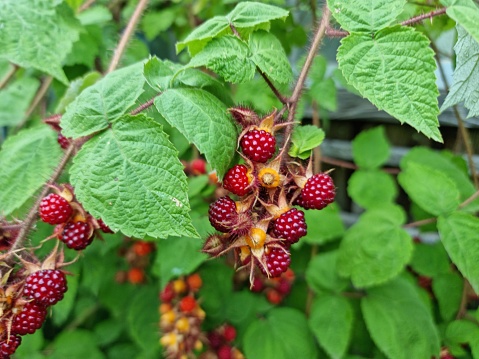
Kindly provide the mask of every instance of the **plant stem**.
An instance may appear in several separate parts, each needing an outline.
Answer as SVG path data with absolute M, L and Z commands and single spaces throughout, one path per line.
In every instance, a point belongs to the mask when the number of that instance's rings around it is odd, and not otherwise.
M 0 90 L 4 88 L 12 78 L 15 74 L 19 67 L 13 64 L 12 65 L 12 66 L 8 72 L 6 74 L 0 81 Z
M 426 219 L 420 220 L 406 224 L 402 227 L 406 228 L 410 228 L 417 227 L 428 224 L 437 222 L 437 218 L 428 218 Z
M 345 168 L 356 170 L 358 169 L 358 166 L 351 162 L 346 161 L 335 158 L 324 156 L 322 158 L 322 162 L 340 167 Z M 395 175 L 400 173 L 400 169 L 396 168 L 382 168 L 382 172 L 383 171 L 387 173 Z
M 307 317 L 309 317 L 311 310 L 312 303 L 314 298 L 314 293 L 312 289 L 308 286 L 308 292 L 306 300 L 305 313 Z M 318 246 L 316 245 L 312 245 L 311 250 L 311 257 L 310 255 L 311 260 L 315 257 L 318 251 Z
M 154 103 L 155 98 L 161 95 L 163 93 L 161 92 L 160 92 L 151 99 L 144 103 L 140 105 L 129 113 L 132 115 L 135 115 L 152 106 Z
M 467 313 L 468 296 L 471 291 L 473 292 L 473 290 L 469 282 L 466 278 L 463 278 L 463 288 L 461 300 L 459 309 L 456 316 L 456 320 L 458 320 L 464 318 Z
M 148 0 L 139 0 L 137 5 L 132 16 L 129 21 L 125 30 L 114 52 L 114 55 L 110 62 L 107 72 L 108 74 L 116 69 L 129 41 L 140 19 L 143 12 L 147 6 Z
M 479 197 L 479 190 L 476 191 L 476 192 L 459 205 L 459 208 L 463 208 L 470 204 L 472 202 Z
M 81 12 L 87 9 L 92 5 L 94 4 L 96 0 L 87 0 L 86 2 L 85 0 L 85 4 L 84 2 L 79 9 L 79 12 Z

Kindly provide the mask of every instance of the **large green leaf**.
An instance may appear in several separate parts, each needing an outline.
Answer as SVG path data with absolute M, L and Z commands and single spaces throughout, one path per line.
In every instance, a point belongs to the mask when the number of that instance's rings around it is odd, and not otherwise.
M 375 169 L 381 166 L 389 159 L 390 153 L 390 146 L 386 136 L 384 126 L 379 126 L 368 130 L 363 131 L 355 137 L 352 143 L 352 152 L 355 163 L 362 169 Z
M 72 102 L 68 106 L 61 120 L 62 132 L 66 137 L 76 138 L 89 135 L 107 128 L 111 123 L 114 120 L 125 114 L 128 109 L 135 105 L 136 101 L 143 91 L 143 87 L 145 80 L 143 74 L 143 63 L 137 63 L 135 64 L 112 72 L 91 86 L 87 88 Z
M 451 272 L 450 271 L 450 262 L 446 251 L 441 241 L 433 244 L 429 243 L 415 243 L 414 253 L 410 265 L 413 270 L 423 276 L 431 277 Z
M 463 276 L 467 278 L 476 292 L 479 292 L 479 267 L 477 264 L 479 256 L 479 241 L 476 239 L 479 232 L 479 218 L 467 213 L 459 212 L 455 212 L 448 216 L 440 216 L 438 219 L 438 228 L 441 239 L 451 259 L 461 272 Z
M 0 33 L 0 58 L 4 58 L 22 67 L 33 68 L 46 72 L 64 83 L 69 83 L 62 69 L 62 62 L 71 49 L 73 42 L 78 39 L 80 27 L 70 8 L 60 0 L 47 1 L 43 0 L 1 0 L 0 5 L 0 21 L 2 25 Z
M 306 280 L 309 286 L 317 293 L 329 292 L 338 293 L 345 289 L 349 284 L 346 279 L 339 277 L 337 270 L 337 263 L 338 251 L 331 251 L 316 255 L 308 264 L 306 272 Z
M 447 7 L 446 13 L 467 31 L 479 43 L 479 29 L 477 25 L 479 22 L 479 8 L 477 4 L 475 4 L 473 0 L 440 0 L 441 3 Z
M 410 282 L 403 278 L 398 278 L 384 285 L 368 290 L 367 296 L 362 301 L 361 306 L 368 329 L 375 343 L 389 359 L 403 359 L 439 357 L 440 346 L 439 337 L 432 315 Z
M 437 141 L 442 142 L 442 138 L 438 128 L 438 107 L 437 102 L 438 90 L 436 84 L 434 53 L 429 46 L 429 40 L 422 34 L 410 28 L 396 26 L 378 31 L 373 38 L 369 34 L 353 33 L 342 40 L 337 55 L 339 66 L 349 84 L 353 85 L 360 93 L 380 109 L 385 111 L 398 119 L 401 123 L 406 122 L 425 135 Z
M 14 126 L 19 124 L 23 120 L 26 111 L 40 84 L 37 79 L 29 77 L 23 77 L 10 83 L 7 87 L 0 91 L 0 126 Z
M 305 219 L 308 226 L 306 236 L 302 238 L 302 241 L 312 244 L 321 244 L 332 241 L 341 237 L 345 231 L 345 227 L 342 221 L 338 205 L 334 203 L 320 211 L 312 210 L 305 211 Z
M 343 29 L 352 32 L 374 32 L 383 28 L 393 23 L 398 15 L 402 12 L 406 2 L 405 0 L 378 0 L 360 1 L 328 0 L 328 5 L 334 18 L 338 21 Z
M 448 273 L 443 273 L 434 277 L 432 283 L 432 287 L 434 295 L 438 302 L 441 316 L 445 321 L 449 321 L 453 319 L 459 310 L 461 303 L 463 292 L 464 281 L 458 272 L 452 272 Z
M 383 205 L 385 203 L 393 201 L 397 195 L 397 187 L 395 182 L 391 175 L 379 170 L 356 170 L 349 180 L 347 189 L 348 193 L 353 200 L 363 208 L 370 208 Z
M 456 55 L 456 67 L 453 76 L 454 81 L 444 102 L 441 107 L 441 111 L 461 102 L 464 102 L 465 107 L 469 109 L 468 117 L 479 116 L 479 90 L 477 86 L 479 82 L 479 40 L 475 40 L 472 36 L 465 31 L 463 27 L 457 25 L 458 39 L 454 48 Z
M 55 359 L 63 359 L 67 358 L 72 359 L 82 359 L 87 357 L 93 359 L 105 359 L 106 357 L 97 346 L 95 340 L 93 333 L 84 329 L 76 329 L 72 331 L 64 331 L 54 338 L 56 339 L 51 343 L 48 358 Z
M 136 294 L 131 300 L 126 318 L 128 331 L 130 335 L 138 346 L 145 350 L 155 350 L 158 346 L 158 334 L 157 329 L 159 320 L 158 309 L 158 289 L 151 285 L 149 286 L 138 287 Z
M 465 344 L 469 344 L 470 348 L 472 352 L 472 358 L 476 358 L 479 357 L 479 328 L 476 323 L 472 321 L 463 319 L 465 320 L 456 320 L 450 323 L 449 324 L 446 330 L 445 335 L 446 342 L 451 346 L 454 345 L 462 349 Z M 467 354 L 463 352 L 464 355 L 467 356 Z
M 232 33 L 232 32 L 229 26 L 229 21 L 223 16 L 215 16 L 194 29 L 184 40 L 177 43 L 176 48 L 177 53 L 181 51 L 186 47 L 188 47 L 188 50 L 192 56 L 199 52 L 207 43 L 217 36 L 224 34 Z
M 160 96 L 155 99 L 155 105 L 160 113 L 172 126 L 176 128 L 205 155 L 207 160 L 212 167 L 217 170 L 220 179 L 226 171 L 230 162 L 234 156 L 237 138 L 237 130 L 231 118 L 228 116 L 226 106 L 215 97 L 208 92 L 200 89 L 196 89 L 178 88 L 179 89 L 170 89 L 166 91 Z
M 70 171 L 72 183 L 75 187 L 75 193 L 86 209 L 95 217 L 100 217 L 114 230 L 120 230 L 126 235 L 141 238 L 147 235 L 164 238 L 170 235 L 195 237 L 197 235 L 189 216 L 186 177 L 183 171 L 183 167 L 177 157 L 177 151 L 169 141 L 161 126 L 143 115 L 133 116 L 125 115 L 112 123 L 109 129 L 96 135 L 83 146 L 76 156 Z
M 52 173 L 62 154 L 61 150 L 57 142 L 57 136 L 55 132 L 45 125 L 42 125 L 20 131 L 17 135 L 9 137 L 4 143 L 0 155 L 0 212 L 4 215 L 8 215 L 21 206 L 34 195 L 37 190 L 45 183 Z
M 82 77 L 71 82 L 55 109 L 55 113 L 63 113 L 68 105 L 75 100 L 75 99 L 83 90 L 97 82 L 101 78 L 101 74 L 95 71 L 94 72 L 90 72 L 86 74 Z
M 330 357 L 334 359 L 343 357 L 348 347 L 351 336 L 354 316 L 353 310 L 351 305 L 346 298 L 335 295 L 328 295 L 317 298 L 314 302 L 311 309 L 311 315 L 309 319 L 309 324 L 319 343 L 323 347 Z

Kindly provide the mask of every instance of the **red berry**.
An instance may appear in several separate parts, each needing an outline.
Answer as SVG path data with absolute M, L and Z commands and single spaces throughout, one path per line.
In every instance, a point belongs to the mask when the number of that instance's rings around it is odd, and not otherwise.
M 275 138 L 271 133 L 264 130 L 259 130 L 255 129 L 247 132 L 242 138 L 240 142 L 241 149 L 246 157 L 253 161 L 263 163 L 267 162 L 273 155 L 275 151 L 276 142 Z
M 232 348 L 228 345 L 224 345 L 220 347 L 217 352 L 218 359 L 232 359 Z
M 291 284 L 288 280 L 281 278 L 281 279 L 277 287 L 275 288 L 279 291 L 278 292 L 284 295 L 288 294 L 291 290 Z
M 275 305 L 279 304 L 282 301 L 283 297 L 278 291 L 272 288 L 270 288 L 266 293 L 267 300 L 271 303 Z
M 269 247 L 265 252 L 265 263 L 268 269 L 270 277 L 278 277 L 287 270 L 291 262 L 290 253 L 286 250 L 282 248 L 276 247 Z M 262 265 L 259 265 L 260 269 L 263 273 L 263 274 L 268 275 Z
M 52 225 L 64 223 L 68 221 L 72 214 L 73 210 L 69 202 L 58 194 L 51 193 L 47 196 L 43 198 L 40 204 L 40 216 L 43 221 Z
M 61 147 L 63 149 L 67 149 L 69 146 L 71 142 L 72 141 L 68 138 L 67 138 L 64 136 L 59 132 L 58 134 L 57 141 Z
M 223 338 L 222 337 L 218 332 L 214 331 L 209 333 L 208 333 L 207 337 L 209 342 L 210 347 L 216 350 L 217 349 L 221 346 L 223 342 Z
M 191 168 L 191 171 L 193 175 L 197 175 L 206 174 L 206 164 L 205 160 L 201 158 L 197 158 L 197 159 L 192 160 L 190 164 Z
M 248 168 L 244 165 L 236 165 L 229 169 L 226 174 L 223 181 L 223 187 L 227 190 L 239 196 L 245 196 L 249 191 L 249 186 L 252 181 L 252 177 L 248 172 Z
M 93 233 L 92 229 L 88 223 L 80 221 L 75 222 L 68 222 L 65 227 L 62 233 L 59 237 L 60 240 L 66 244 L 68 248 L 77 250 L 81 250 L 87 247 L 93 240 Z
M 334 201 L 335 195 L 335 187 L 332 178 L 326 173 L 319 173 L 309 178 L 296 201 L 297 204 L 306 209 L 322 209 Z
M 176 294 L 175 293 L 173 287 L 171 283 L 168 283 L 160 294 L 160 300 L 163 302 L 168 303 L 172 301 Z
M 217 230 L 221 232 L 227 233 L 231 228 L 237 216 L 236 208 L 236 204 L 234 200 L 227 196 L 225 196 L 220 198 L 211 204 L 208 212 L 209 216 L 209 220 L 212 226 Z
M 256 277 L 253 280 L 252 286 L 251 287 L 251 291 L 256 292 L 260 292 L 263 290 L 264 286 L 263 282 L 260 278 Z
M 196 292 L 201 288 L 203 283 L 202 280 L 201 276 L 197 273 L 193 273 L 195 274 L 192 274 L 186 278 L 186 281 L 190 290 L 194 292 Z
M 179 304 L 179 308 L 183 313 L 187 313 L 191 312 L 195 309 L 197 304 L 195 298 L 191 296 L 184 296 L 186 297 L 182 298 Z
M 145 256 L 152 252 L 154 248 L 154 247 L 153 243 L 139 240 L 134 242 L 133 246 L 133 250 L 136 255 L 141 256 Z
M 97 220 L 97 221 L 99 225 L 101 230 L 105 233 L 115 233 L 109 228 L 110 227 L 106 225 L 101 218 Z
M 39 305 L 32 301 L 33 302 L 27 302 L 23 307 L 22 311 L 16 314 L 12 322 L 12 327 L 11 331 L 12 333 L 21 335 L 32 334 L 41 327 L 46 317 L 47 311 L 45 307 L 41 305 Z
M 52 305 L 63 299 L 64 294 L 67 290 L 67 283 L 65 275 L 62 271 L 54 269 L 47 269 L 43 270 L 40 270 L 31 274 L 27 277 L 24 289 L 24 294 L 27 298 L 32 299 L 39 305 L 47 306 Z
M 143 269 L 134 267 L 132 268 L 130 268 L 127 274 L 128 279 L 131 284 L 140 284 L 144 282 L 145 278 L 145 274 Z
M 284 239 L 292 244 L 298 242 L 299 239 L 307 234 L 307 227 L 304 216 L 304 212 L 295 208 L 294 208 L 282 214 L 274 221 L 273 228 L 273 234 L 276 238 L 280 238 Z
M 20 336 L 16 335 L 10 335 L 8 341 L 6 339 L 1 342 L 0 343 L 0 358 L 2 359 L 6 359 L 10 358 L 11 354 L 12 356 L 16 350 L 21 343 L 22 339 Z
M 231 325 L 226 324 L 224 327 L 223 336 L 226 341 L 229 342 L 233 341 L 236 337 L 236 329 Z

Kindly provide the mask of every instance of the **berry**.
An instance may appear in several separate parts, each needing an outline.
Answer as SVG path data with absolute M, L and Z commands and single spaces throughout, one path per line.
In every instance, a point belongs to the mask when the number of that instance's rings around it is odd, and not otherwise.
M 8 341 L 6 340 L 0 342 L 0 358 L 2 359 L 6 359 L 10 358 L 11 354 L 12 356 L 16 350 L 21 343 L 22 339 L 20 336 L 16 335 L 10 335 Z
M 64 294 L 67 290 L 67 283 L 65 275 L 62 271 L 54 269 L 46 269 L 34 272 L 27 277 L 24 289 L 24 294 L 27 298 L 32 299 L 38 304 L 45 306 L 53 305 L 62 299 L 63 299 Z
M 332 178 L 326 173 L 319 173 L 309 178 L 301 191 L 299 196 L 296 201 L 297 204 L 306 209 L 322 209 L 334 201 L 335 195 L 335 187 Z
M 206 173 L 206 164 L 205 160 L 201 158 L 197 158 L 197 159 L 192 160 L 190 164 L 192 174 L 195 175 L 207 174 Z
M 223 339 L 221 335 L 218 332 L 214 331 L 209 333 L 208 333 L 207 337 L 209 342 L 210 347 L 214 349 L 218 349 L 222 344 L 223 343 Z
M 175 293 L 173 287 L 174 286 L 170 283 L 168 283 L 160 294 L 160 300 L 163 302 L 167 303 L 171 302 L 174 297 L 175 297 Z
M 274 136 L 270 132 L 263 130 L 259 130 L 255 129 L 247 132 L 242 138 L 240 142 L 241 149 L 246 157 L 253 161 L 263 163 L 267 162 L 273 155 L 275 151 L 276 141 Z
M 299 239 L 307 234 L 307 227 L 304 216 L 304 212 L 295 208 L 293 208 L 282 214 L 274 221 L 273 228 L 273 233 L 274 237 L 284 239 L 292 244 L 298 242 Z
M 249 191 L 249 187 L 252 181 L 252 177 L 248 172 L 248 168 L 244 165 L 235 165 L 227 171 L 223 181 L 223 187 L 227 190 L 239 196 L 245 196 Z
M 45 306 L 39 305 L 32 301 L 33 302 L 27 302 L 23 307 L 22 311 L 16 314 L 12 322 L 12 327 L 11 331 L 12 333 L 21 335 L 32 334 L 41 327 L 46 317 L 47 311 Z
M 269 277 L 278 277 L 287 270 L 290 264 L 291 260 L 290 253 L 286 250 L 282 248 L 276 247 L 269 247 L 265 252 L 265 263 L 269 272 Z M 260 264 L 260 268 L 263 274 L 267 275 L 266 270 Z
M 59 132 L 58 134 L 57 141 L 61 148 L 63 149 L 67 149 L 69 146 L 71 142 L 72 141 L 68 138 L 67 138 L 64 136 Z
M 266 293 L 267 300 L 271 303 L 275 305 L 279 304 L 282 301 L 283 297 L 277 290 L 270 288 Z
M 224 327 L 223 336 L 226 341 L 229 342 L 233 341 L 236 337 L 236 330 L 233 326 L 226 324 Z
M 289 281 L 282 278 L 279 283 L 276 289 L 277 289 L 278 292 L 284 295 L 288 294 L 291 290 L 291 285 Z
M 232 359 L 232 348 L 228 345 L 224 345 L 220 347 L 217 352 L 218 359 Z
M 201 277 L 198 273 L 194 273 L 186 278 L 186 281 L 190 290 L 195 292 L 199 290 L 202 286 L 202 281 Z
M 101 230 L 105 233 L 115 233 L 109 228 L 110 227 L 106 225 L 101 218 L 97 220 L 97 221 L 99 225 Z
M 141 256 L 145 256 L 152 252 L 153 248 L 153 244 L 151 242 L 143 241 L 138 240 L 140 241 L 135 241 L 133 245 L 133 250 L 136 255 Z
M 143 270 L 144 269 L 133 267 L 135 268 L 130 268 L 127 275 L 128 277 L 128 281 L 132 284 L 140 284 L 144 282 L 145 278 L 145 274 Z
M 264 285 L 261 279 L 256 277 L 255 277 L 251 286 L 251 291 L 256 292 L 260 292 L 263 290 L 264 286 Z
M 229 196 L 225 196 L 220 198 L 211 204 L 208 212 L 209 216 L 209 220 L 212 226 L 217 230 L 221 232 L 226 233 L 230 230 L 234 221 L 237 216 L 236 207 L 235 201 L 228 197 Z
M 63 242 L 68 246 L 66 247 L 76 250 L 81 250 L 87 247 L 93 240 L 93 234 L 92 229 L 88 223 L 80 221 L 75 222 L 68 222 L 65 226 L 59 238 Z
M 58 194 L 51 193 L 47 196 L 43 198 L 40 204 L 40 216 L 43 221 L 52 225 L 64 223 L 68 221 L 72 214 L 73 210 L 69 202 Z
M 179 304 L 179 308 L 183 313 L 187 313 L 191 312 L 195 309 L 197 304 L 195 298 L 191 296 L 184 296 L 186 297 L 182 298 Z

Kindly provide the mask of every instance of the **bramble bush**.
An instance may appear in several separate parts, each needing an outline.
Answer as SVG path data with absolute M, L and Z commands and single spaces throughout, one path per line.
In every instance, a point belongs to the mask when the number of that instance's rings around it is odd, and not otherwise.
M 0 359 L 151 358 L 287 359 L 294 358 L 479 358 L 479 184 L 474 162 L 474 147 L 459 105 L 466 107 L 468 119 L 479 115 L 479 6 L 472 0 L 358 0 L 237 2 L 213 1 L 4 0 L 0 2 L 0 222 Z M 399 167 L 390 167 L 395 137 L 383 126 L 371 126 L 351 137 L 352 162 L 326 156 L 319 150 L 338 124 L 330 119 L 347 91 L 360 96 L 415 131 L 415 145 L 400 158 Z M 450 85 L 444 69 L 444 34 L 457 34 L 454 46 L 454 71 Z M 456 139 L 446 138 L 437 118 L 442 111 L 453 111 L 458 129 Z M 438 108 L 438 79 L 449 91 Z M 325 50 L 334 53 L 336 62 L 320 54 Z

